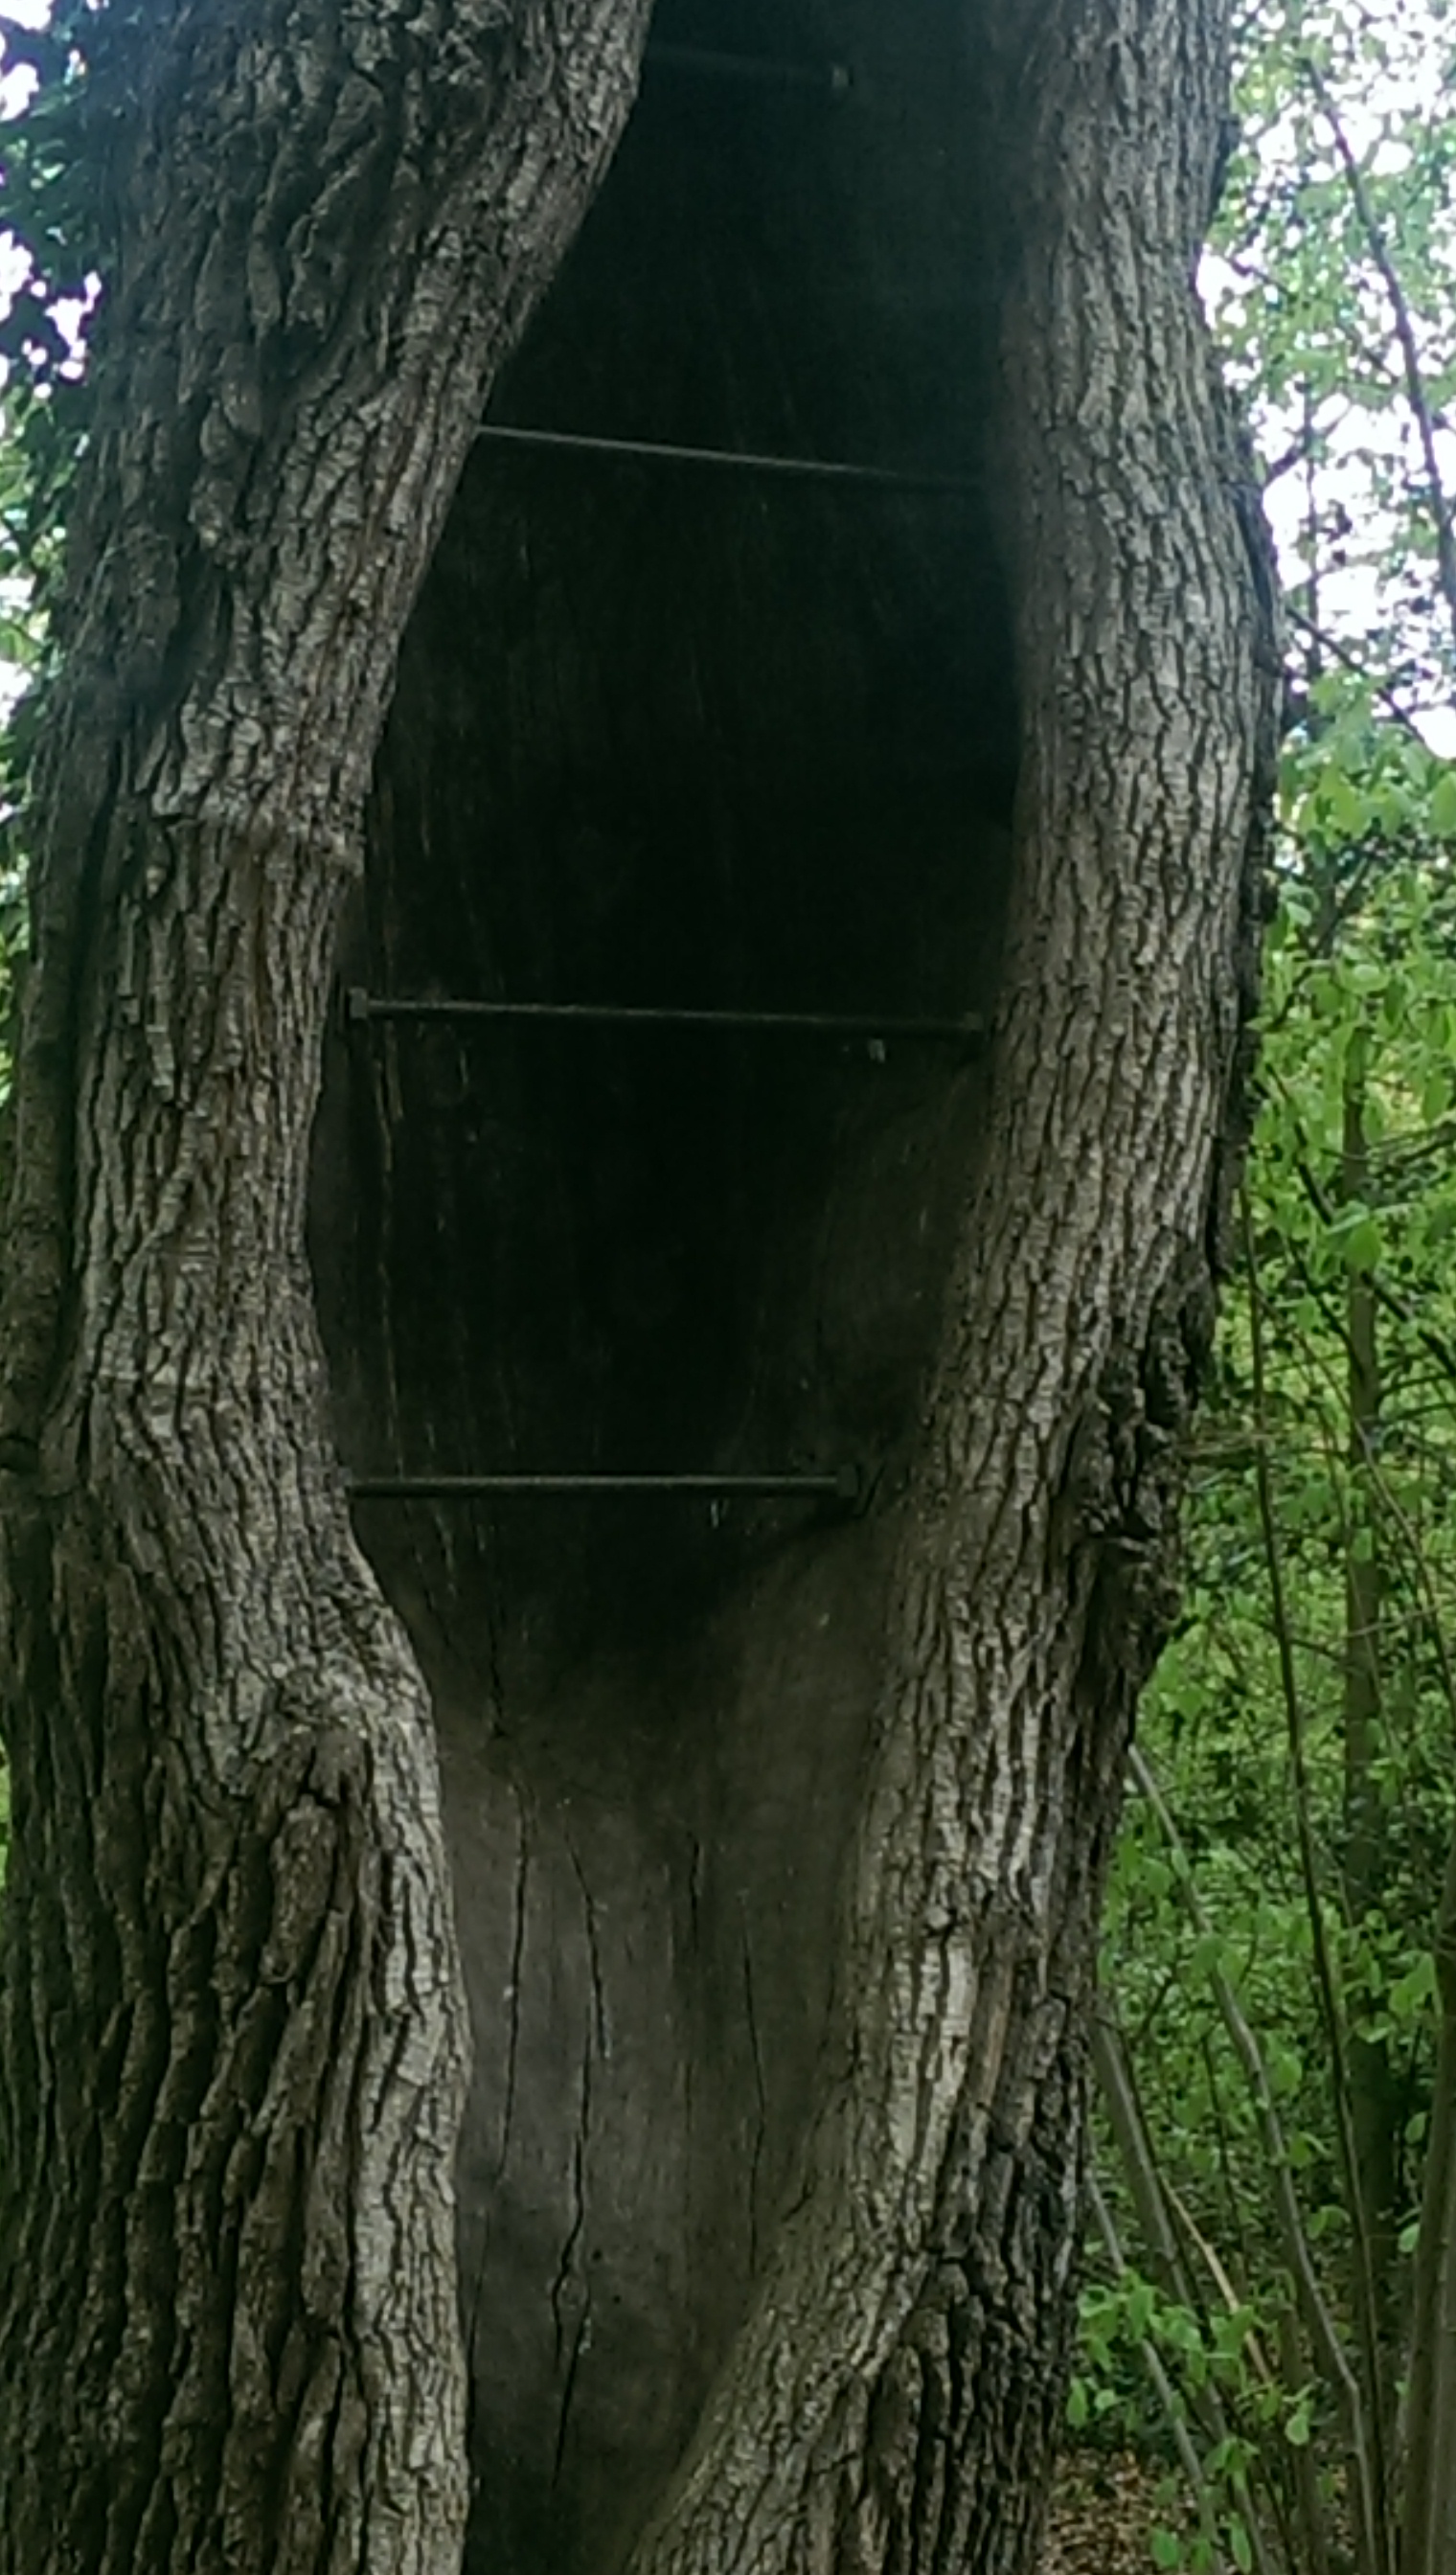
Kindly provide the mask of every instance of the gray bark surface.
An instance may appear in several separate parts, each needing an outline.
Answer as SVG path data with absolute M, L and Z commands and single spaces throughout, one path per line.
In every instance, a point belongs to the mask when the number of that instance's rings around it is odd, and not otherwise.
M 646 11 L 618 6 L 333 10 L 261 4 L 240 12 L 179 5 L 139 36 L 114 173 L 121 221 L 63 610 L 64 675 L 51 700 L 19 1069 L 3 1340 L 5 1720 L 14 1809 L 0 2022 L 0 2565 L 7 2575 L 444 2575 L 458 2565 L 465 2498 L 452 2175 L 467 2046 L 430 1709 L 416 1661 L 353 1539 L 330 1437 L 302 1224 L 336 910 L 359 859 L 360 809 L 402 629 L 493 374 L 569 239 L 628 109 Z

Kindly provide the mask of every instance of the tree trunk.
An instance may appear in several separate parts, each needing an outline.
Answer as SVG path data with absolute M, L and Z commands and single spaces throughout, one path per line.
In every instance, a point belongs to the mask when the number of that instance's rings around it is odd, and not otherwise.
M 6 1736 L 15 1818 L 5 1912 L 0 2310 L 0 2565 L 5 2575 L 454 2570 L 466 2505 L 452 2185 L 467 2043 L 428 1701 L 409 1645 L 354 1543 L 327 1426 L 302 1223 L 337 901 L 359 858 L 359 812 L 401 631 L 492 376 L 577 222 L 628 106 L 645 8 L 453 6 L 430 35 L 388 1 L 360 17 L 260 2 L 243 14 L 181 4 L 121 46 L 100 105 L 126 105 L 119 222 L 52 702 L 20 1064 L 4 1350 Z
M 625 110 L 642 11 L 477 7 L 432 36 L 383 7 L 356 33 L 279 8 L 252 44 L 185 9 L 149 52 L 53 737 L 25 1047 L 7 1364 L 15 1850 L 7 1910 L 0 2570 L 453 2567 L 465 2450 L 448 2231 L 462 2048 L 431 1733 L 407 1628 L 433 1697 L 477 2067 L 460 2150 L 460 2274 L 471 2374 L 472 2569 L 1017 2567 L 1033 2541 L 1061 2399 L 1079 2193 L 1084 2002 L 1133 1696 L 1167 1618 L 1177 1441 L 1205 1340 L 1250 993 L 1272 686 L 1260 537 L 1190 291 L 1224 103 L 1220 0 L 990 0 L 969 29 L 949 0 L 664 0 L 644 103 L 581 242 L 501 388 L 516 426 L 919 468 L 955 487 L 823 484 L 478 443 L 405 641 L 341 963 L 377 994 L 884 1015 L 869 1049 L 757 1033 L 325 1027 L 331 934 L 398 643 L 497 364 L 573 226 Z M 360 1501 L 357 1554 L 329 1441 L 301 1229 L 320 1048 L 309 1236 L 339 1444 L 355 1472 L 861 1469 L 852 1511 L 781 1497 Z M 995 1011 L 987 1062 L 893 1037 L 891 1021 Z
M 1253 948 L 1249 788 L 1269 703 L 1248 543 L 1189 278 L 1208 207 L 1224 77 L 1219 12 L 1122 0 L 1092 13 L 1070 5 L 991 12 L 1011 253 L 1003 299 L 999 441 L 1021 707 L 1015 865 L 986 1142 L 951 1267 L 941 1333 L 897 1548 L 869 1777 L 850 1857 L 832 2059 L 796 2188 L 687 2458 L 633 2562 L 642 2575 L 729 2566 L 1020 2566 L 1038 2524 L 1056 2423 L 1079 2198 L 1083 2024 L 1101 1878 L 1135 1693 L 1168 1616 L 1167 1524 L 1177 1438 L 1206 1337 L 1220 1159 Z
M 423 1654 L 440 1720 L 478 2063 L 461 2168 L 463 2288 L 472 2353 L 473 2570 L 1019 2564 L 1033 2540 L 1059 2411 L 1077 2220 L 1085 1986 L 1133 1696 L 1167 1615 L 1177 1441 L 1206 1334 L 1253 960 L 1273 677 L 1259 537 L 1189 285 L 1223 106 L 1220 13 L 1127 6 L 982 14 L 968 50 L 952 10 L 801 5 L 762 20 L 760 44 L 805 73 L 843 53 L 855 81 L 712 81 L 660 61 L 578 248 L 503 386 L 497 419 L 521 429 L 847 458 L 959 476 L 973 492 L 875 494 L 482 442 L 413 625 L 379 771 L 345 979 L 395 997 L 947 1015 L 997 1010 L 988 1067 L 885 1040 L 883 1064 L 758 1036 L 362 1024 L 334 1046 L 319 1148 L 314 1243 L 344 1450 L 366 1476 L 861 1466 L 862 1506 L 837 1520 L 793 1504 L 557 1497 L 361 1502 L 361 1528 Z M 655 41 L 748 51 L 754 14 L 677 0 Z

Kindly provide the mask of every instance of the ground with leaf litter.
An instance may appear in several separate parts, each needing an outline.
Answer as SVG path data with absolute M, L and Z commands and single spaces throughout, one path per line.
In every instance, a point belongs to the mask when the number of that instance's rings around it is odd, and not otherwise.
M 1132 2454 L 1069 2449 L 1060 2459 L 1038 2575 L 1153 2575 L 1150 2535 L 1156 2516 L 1157 2476 Z

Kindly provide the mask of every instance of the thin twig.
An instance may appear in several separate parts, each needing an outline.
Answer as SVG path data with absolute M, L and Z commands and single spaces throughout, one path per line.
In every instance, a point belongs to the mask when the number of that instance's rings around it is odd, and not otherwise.
M 1373 1486 L 1406 1547 L 1416 1583 L 1425 1600 L 1429 1636 L 1435 1651 L 1447 1704 L 1456 1717 L 1456 1667 L 1452 1660 L 1431 1568 L 1418 1531 L 1390 1481 L 1378 1451 L 1366 1439 L 1363 1461 L 1372 1478 Z M 1456 1358 L 1438 1336 L 1417 1321 L 1409 1304 L 1393 1289 L 1382 1288 L 1378 1272 L 1369 1276 L 1379 1301 L 1411 1328 L 1448 1377 L 1456 1378 Z M 1256 1420 L 1253 1445 L 1256 1470 L 1267 1473 L 1267 1458 L 1272 1439 L 1262 1415 Z M 1331 1207 L 1314 1176 L 1301 1164 L 1296 1166 L 1306 1183 L 1318 1212 L 1326 1215 Z M 1318 1289 L 1301 1258 L 1291 1249 L 1291 1257 L 1304 1283 L 1318 1298 Z M 1312 1364 L 1331 1381 L 1314 1343 L 1304 1343 Z M 1251 1279 L 1251 1327 L 1258 1327 L 1262 1316 L 1253 1312 L 1253 1284 Z M 1332 1337 L 1345 1337 L 1331 1320 Z M 1338 1389 L 1331 1382 L 1331 1391 L 1338 1399 Z
M 1283 603 L 1285 614 L 1324 650 L 1329 652 L 1366 685 L 1408 735 L 1420 744 L 1423 749 L 1428 747 L 1416 721 L 1388 684 L 1375 679 L 1358 656 L 1326 629 L 1301 611 L 1287 597 Z
M 1317 2364 L 1342 2409 L 1350 2448 L 1357 2462 L 1365 2459 L 1364 2407 L 1360 2387 L 1319 2282 L 1292 2182 L 1288 2148 L 1262 2049 L 1224 1970 L 1215 1963 L 1209 1974 L 1216 2002 L 1247 2082 L 1268 2163 L 1285 2264 L 1308 2331 Z M 1156 1819 L 1173 1862 L 1175 1882 L 1192 1927 L 1201 1935 L 1209 1928 L 1177 1825 L 1141 1748 L 1134 1744 L 1128 1755 L 1128 1773 Z
M 1438 581 L 1456 639 L 1456 536 L 1443 486 L 1435 440 L 1435 430 L 1407 299 L 1365 188 L 1363 175 L 1318 65 L 1306 58 L 1303 68 L 1323 112 L 1347 180 L 1352 201 L 1370 253 L 1389 297 L 1404 370 L 1407 396 L 1421 446 L 1436 541 Z
M 1166 2419 L 1177 2457 L 1206 2527 L 1212 2517 L 1209 2489 L 1203 2466 L 1190 2439 L 1184 2414 L 1151 2337 L 1141 2336 L 1138 2343 L 1139 2356 Z M 1126 2277 L 1128 2268 L 1110 2211 L 1093 2172 L 1087 2172 L 1086 2193 L 1114 2275 L 1119 2283 Z
M 1381 1306 L 1413 1333 L 1446 1378 L 1456 1384 L 1456 1349 L 1433 1327 L 1423 1322 L 1411 1300 L 1376 1269 L 1370 1273 L 1372 1288 Z M 1333 1225 L 1341 1213 L 1321 1182 L 1311 1163 L 1309 1137 L 1291 1087 L 1276 1073 L 1272 1077 L 1297 1128 L 1302 1149 L 1294 1168 L 1308 1201 L 1323 1223 Z M 1314 1285 L 1302 1261 L 1299 1265 L 1304 1284 L 1313 1290 Z M 1340 1325 L 1331 1317 L 1331 1330 L 1343 1338 Z
M 1248 2302 L 1242 2298 L 1214 2244 L 1199 2228 L 1184 2200 L 1169 2181 L 1166 2185 L 1169 2201 L 1181 2224 L 1200 2256 L 1228 2315 L 1235 2317 Z M 1277 2379 L 1254 2328 L 1251 2324 L 1244 2333 L 1243 2348 L 1252 2372 L 1266 2389 L 1276 2387 Z
M 1357 2454 L 1366 2563 L 1374 2575 L 1386 2575 L 1390 2562 L 1386 2499 L 1388 2491 L 1381 2406 L 1381 2377 L 1375 2330 L 1374 2277 L 1368 2226 L 1353 2135 L 1339 2013 L 1313 1843 L 1303 1721 L 1284 1586 L 1282 1552 L 1274 1507 L 1267 1443 L 1262 1439 L 1255 1450 L 1255 1480 L 1273 1614 L 1294 1792 L 1296 1835 L 1326 2040 L 1330 2053 L 1335 2128 L 1346 2202 L 1355 2238 L 1358 2318 L 1368 2406 L 1366 2444 Z M 1242 1224 L 1248 1294 L 1255 1421 L 1261 1432 L 1268 1429 L 1262 1301 L 1247 1194 L 1242 1194 Z
M 1310 433 L 1302 429 L 1297 437 L 1277 458 L 1264 462 L 1262 472 L 1262 488 L 1266 491 L 1287 474 L 1304 464 L 1308 450 Z

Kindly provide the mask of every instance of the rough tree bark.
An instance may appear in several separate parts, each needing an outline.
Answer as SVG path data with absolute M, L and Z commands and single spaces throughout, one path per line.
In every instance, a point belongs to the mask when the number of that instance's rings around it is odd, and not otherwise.
M 118 65 L 117 239 L 62 629 L 66 673 L 51 703 L 18 1088 L 4 1344 L 6 1731 L 15 1820 L 5 1918 L 0 2366 L 0 2566 L 10 2575 L 56 2570 L 452 2570 L 459 2564 L 465 2495 L 451 2175 L 467 2047 L 429 1711 L 416 1663 L 354 1542 L 329 1434 L 303 1239 L 303 1205 L 336 911 L 359 856 L 359 813 L 401 631 L 492 376 L 575 228 L 630 104 L 647 5 L 256 5 L 232 12 L 182 2 L 141 25 Z
M 1254 941 L 1250 790 L 1268 750 L 1270 670 L 1250 509 L 1216 400 L 1190 276 L 1208 211 L 1225 85 L 1220 11 L 1127 0 L 1091 12 L 991 8 L 1011 240 L 1004 302 L 1000 444 L 1021 708 L 1015 863 L 988 1133 L 956 1252 L 896 1567 L 870 1774 L 850 1859 L 834 2053 L 794 2194 L 687 2457 L 633 2562 L 642 2575 L 746 2567 L 1017 2566 L 1040 2517 L 1077 2220 L 1082 2027 L 1101 1873 L 1136 1690 L 1167 1619 L 1167 1525 L 1179 1432 L 1208 1331 L 1210 1264 Z
M 569 2574 L 1022 2565 L 1060 2408 L 1082 2126 L 1082 2028 L 1102 1873 L 1136 1689 L 1167 1617 L 1178 1440 L 1205 1341 L 1249 1008 L 1273 678 L 1259 532 L 1191 293 L 1225 104 L 1222 0 L 995 0 L 960 8 L 664 0 L 660 33 L 709 53 L 863 54 L 860 102 L 834 136 L 658 93 L 509 383 L 518 414 L 584 428 L 979 469 L 983 497 L 950 535 L 898 503 L 871 528 L 841 498 L 615 501 L 478 452 L 415 616 L 410 613 L 494 375 L 593 191 L 629 102 L 647 9 L 592 0 L 335 13 L 258 1 L 237 17 L 181 6 L 147 34 L 45 783 L 3 1352 L 14 1852 L 5 1919 L 0 2575 L 455 2567 L 467 2460 L 450 2175 L 466 2060 L 447 1886 L 448 1832 L 478 2057 L 461 2150 L 460 2285 L 473 2377 L 471 2567 Z M 403 990 L 996 1012 L 988 1065 L 766 1070 L 761 1059 L 495 1057 L 324 1040 L 335 918 L 365 844 L 346 971 Z M 674 1520 L 362 1511 L 355 1549 L 328 1426 L 304 1227 L 319 1056 L 328 1046 L 309 1224 L 339 1439 L 354 1466 L 756 1464 L 854 1450 L 877 1467 L 852 1522 L 809 1526 L 791 1506 Z M 741 233 L 694 235 L 698 199 L 741 210 Z M 360 815 L 402 638 L 396 711 Z

